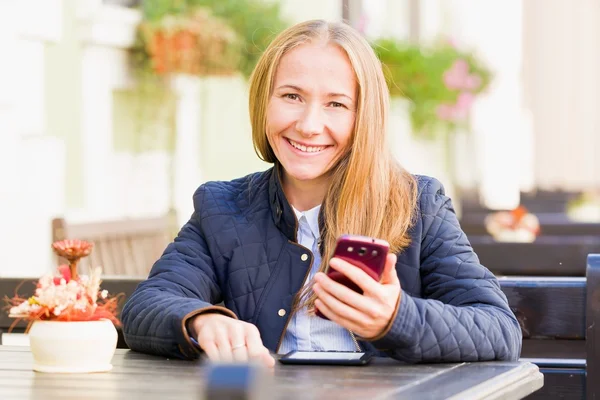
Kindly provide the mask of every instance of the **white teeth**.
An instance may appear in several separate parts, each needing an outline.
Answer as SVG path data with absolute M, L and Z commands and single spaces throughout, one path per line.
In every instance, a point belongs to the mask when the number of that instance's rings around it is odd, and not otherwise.
M 288 139 L 289 143 L 294 147 L 304 152 L 313 153 L 319 152 L 325 149 L 327 147 L 314 147 L 312 146 L 308 147 Z

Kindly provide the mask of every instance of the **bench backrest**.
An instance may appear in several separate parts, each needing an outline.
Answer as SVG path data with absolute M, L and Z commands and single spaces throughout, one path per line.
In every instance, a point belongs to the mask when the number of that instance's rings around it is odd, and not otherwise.
M 167 216 L 154 218 L 136 219 L 74 224 L 60 218 L 52 220 L 52 231 L 53 241 L 67 239 L 80 239 L 89 241 L 94 243 L 94 248 L 90 256 L 83 259 L 81 263 L 81 269 L 83 273 L 87 273 L 89 264 L 103 267 L 104 274 L 112 275 L 146 277 L 153 264 L 160 256 L 172 238 L 171 219 Z
M 469 236 L 470 241 L 482 264 L 492 271 L 496 276 L 513 275 L 546 276 L 586 276 L 586 261 L 588 254 L 600 253 L 600 235 L 594 236 L 542 236 L 532 243 L 495 242 L 490 236 Z
M 500 284 L 509 301 L 510 306 L 520 323 L 523 333 L 523 346 L 522 357 L 537 363 L 546 375 L 545 388 L 540 391 L 539 396 L 548 395 L 551 386 L 553 391 L 562 390 L 577 399 L 577 392 L 588 399 L 600 399 L 600 371 L 600 254 L 592 254 L 587 257 L 586 277 L 525 277 L 521 276 L 499 277 Z

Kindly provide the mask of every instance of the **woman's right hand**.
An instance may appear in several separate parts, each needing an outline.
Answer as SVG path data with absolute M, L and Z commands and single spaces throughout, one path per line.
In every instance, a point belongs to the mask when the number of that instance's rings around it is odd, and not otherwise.
M 263 344 L 258 330 L 255 325 L 223 315 L 214 313 L 196 315 L 188 325 L 192 328 L 190 334 L 195 334 L 199 345 L 211 361 L 234 362 L 245 362 L 252 361 L 261 363 L 266 366 L 273 367 L 275 363 L 274 358 L 270 355 L 269 351 Z

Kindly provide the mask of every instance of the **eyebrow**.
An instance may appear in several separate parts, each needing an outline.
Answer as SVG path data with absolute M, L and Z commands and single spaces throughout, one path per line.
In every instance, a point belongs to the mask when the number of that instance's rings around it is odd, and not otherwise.
M 290 89 L 297 91 L 301 93 L 305 93 L 305 91 L 299 87 L 294 85 L 289 84 L 285 84 L 280 86 L 276 88 L 278 90 L 287 88 Z M 327 94 L 328 97 L 344 97 L 351 101 L 354 101 L 351 97 L 345 94 L 341 93 L 334 93 L 332 92 Z

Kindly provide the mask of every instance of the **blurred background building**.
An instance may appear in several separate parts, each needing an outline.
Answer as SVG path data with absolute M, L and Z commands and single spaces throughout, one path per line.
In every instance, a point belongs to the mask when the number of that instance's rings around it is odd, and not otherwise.
M 203 181 L 231 179 L 270 167 L 257 159 L 252 147 L 247 106 L 247 76 L 254 60 L 273 34 L 285 26 L 308 19 L 344 20 L 356 27 L 373 43 L 393 80 L 389 144 L 400 162 L 412 172 L 436 176 L 445 183 L 460 212 L 465 199 L 473 198 L 488 210 L 511 210 L 520 205 L 523 193 L 565 192 L 591 199 L 600 187 L 600 112 L 600 2 L 593 0 L 290 0 L 149 0 L 0 0 L 0 251 L 3 255 L 0 276 L 37 276 L 55 265 L 50 249 L 52 219 L 60 217 L 72 223 L 119 221 L 170 215 L 176 217 L 175 227 L 186 221 L 192 212 L 192 193 Z M 426 86 L 414 77 L 426 71 Z M 170 57 L 177 50 L 184 51 L 181 59 Z M 205 6 L 199 14 L 194 6 Z

